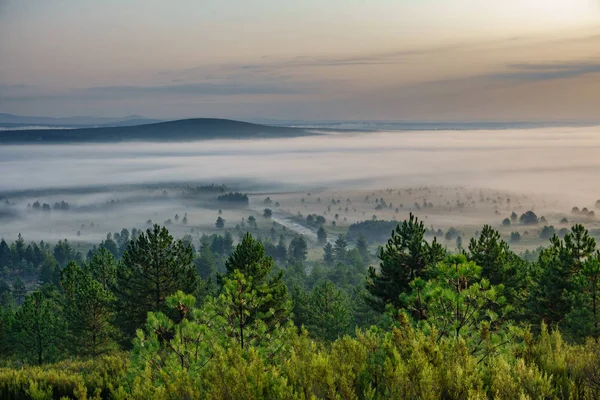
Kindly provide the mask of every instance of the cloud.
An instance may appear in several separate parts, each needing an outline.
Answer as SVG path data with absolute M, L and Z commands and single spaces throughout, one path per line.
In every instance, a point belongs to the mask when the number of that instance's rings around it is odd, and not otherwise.
M 136 86 L 132 85 L 114 86 L 101 86 L 77 89 L 53 93 L 0 93 L 0 99 L 7 101 L 25 101 L 39 99 L 61 99 L 65 98 L 78 99 L 91 99 L 134 98 L 146 96 L 159 96 L 166 95 L 202 97 L 207 96 L 257 95 L 288 95 L 305 93 L 309 89 L 308 85 L 281 84 L 277 83 L 221 82 L 204 82 L 200 83 L 162 85 Z
M 552 80 L 574 78 L 589 74 L 600 73 L 600 62 L 572 62 L 568 63 L 561 62 L 557 63 L 527 63 L 511 64 L 507 66 L 509 70 L 508 72 L 495 73 L 486 75 L 485 77 L 494 79 L 507 80 L 530 81 L 537 81 Z

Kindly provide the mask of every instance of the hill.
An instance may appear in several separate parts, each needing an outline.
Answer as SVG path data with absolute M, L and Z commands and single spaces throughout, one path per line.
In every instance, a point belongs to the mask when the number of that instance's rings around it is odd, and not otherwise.
M 124 126 L 146 124 L 159 122 L 163 122 L 162 120 L 146 118 L 141 116 L 133 115 L 122 117 L 93 117 L 89 116 L 59 117 L 24 116 L 2 113 L 0 113 L 0 127 L 12 128 L 15 127 L 33 127 L 37 126 L 81 128 L 104 126 Z
M 141 125 L 120 127 L 106 127 L 75 129 L 50 129 L 7 131 L 0 131 L 0 144 L 65 143 L 106 142 L 139 141 L 189 141 L 215 139 L 239 139 L 272 137 L 287 137 L 313 135 L 309 131 L 300 128 L 280 127 L 261 125 L 231 120 L 221 119 L 201 118 L 199 119 L 189 119 Z

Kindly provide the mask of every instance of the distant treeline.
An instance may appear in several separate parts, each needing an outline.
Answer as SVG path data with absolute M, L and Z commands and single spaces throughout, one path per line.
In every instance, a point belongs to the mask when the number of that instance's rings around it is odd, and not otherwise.
M 202 185 L 192 186 L 188 185 L 184 187 L 184 192 L 191 194 L 212 193 L 224 193 L 230 189 L 225 185 L 219 185 L 212 184 L 208 185 Z
M 369 239 L 372 242 L 383 242 L 389 238 L 390 234 L 396 227 L 398 223 L 397 221 L 375 220 L 367 220 L 351 224 L 349 227 L 347 235 L 348 239 L 355 240 L 362 235 Z
M 249 199 L 247 195 L 239 192 L 229 192 L 229 193 L 218 196 L 217 199 L 219 202 L 223 202 L 228 203 L 239 205 L 248 205 L 249 203 Z
M 35 210 L 48 211 L 52 210 L 51 209 L 50 205 L 47 203 L 40 203 L 40 201 L 35 201 L 32 205 L 28 205 L 28 207 L 30 207 Z M 57 210 L 69 210 L 70 207 L 68 202 L 62 201 L 60 202 L 55 202 L 52 208 L 52 209 Z

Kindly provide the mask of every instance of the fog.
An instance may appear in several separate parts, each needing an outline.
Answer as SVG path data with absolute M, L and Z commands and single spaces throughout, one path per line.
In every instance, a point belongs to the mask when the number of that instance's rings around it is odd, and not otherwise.
M 188 143 L 123 143 L 113 144 L 0 146 L 0 196 L 11 205 L 13 217 L 1 222 L 0 235 L 11 238 L 24 231 L 37 240 L 51 237 L 73 237 L 79 229 L 81 237 L 93 241 L 101 239 L 105 233 L 126 227 L 143 226 L 148 219 L 161 223 L 175 214 L 187 212 L 198 227 L 214 225 L 217 207 L 191 202 L 177 196 L 177 189 L 163 191 L 164 187 L 142 187 L 134 185 L 164 185 L 186 182 L 197 184 L 224 184 L 256 195 L 250 199 L 262 199 L 264 193 L 307 192 L 337 193 L 340 198 L 364 196 L 363 192 L 379 189 L 421 187 L 453 188 L 451 193 L 483 189 L 536 197 L 539 201 L 529 206 L 556 204 L 556 212 L 566 212 L 575 205 L 592 209 L 600 194 L 597 180 L 600 175 L 600 127 L 577 127 L 510 130 L 436 131 L 403 131 L 352 133 L 321 132 L 318 136 L 280 139 L 217 140 Z M 59 211 L 44 219 L 27 214 L 27 205 L 37 200 L 48 203 L 66 201 L 74 208 L 68 212 Z M 290 195 L 287 206 L 282 203 L 282 211 L 292 215 L 308 206 L 297 201 L 302 196 Z M 224 218 L 234 222 L 260 207 L 252 204 L 247 210 L 225 211 Z M 372 211 L 347 216 L 347 222 L 371 217 Z M 463 215 L 465 224 L 484 222 L 481 218 Z M 440 212 L 439 220 L 458 222 Z M 97 222 L 93 230 L 88 227 L 91 221 Z M 107 206 L 115 198 L 120 204 Z

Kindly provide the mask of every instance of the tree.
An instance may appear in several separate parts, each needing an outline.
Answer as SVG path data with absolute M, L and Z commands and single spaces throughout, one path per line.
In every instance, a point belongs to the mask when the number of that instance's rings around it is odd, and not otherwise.
M 92 276 L 95 279 L 101 284 L 104 289 L 114 286 L 116 278 L 117 269 L 115 260 L 113 254 L 108 249 L 101 247 L 87 264 L 86 269 Z
M 287 255 L 288 251 L 287 247 L 285 244 L 283 235 L 281 235 L 277 246 L 276 249 L 276 253 L 275 257 L 278 261 L 283 262 L 287 259 Z
M 572 227 L 571 232 L 566 234 L 563 241 L 555 235 L 550 240 L 552 246 L 541 251 L 538 260 L 539 268 L 535 277 L 538 282 L 531 294 L 530 301 L 530 308 L 533 313 L 533 317 L 539 318 L 549 324 L 557 325 L 562 323 L 572 307 L 571 295 L 576 289 L 573 278 L 580 275 L 584 263 L 595 253 L 596 242 L 582 225 L 577 224 Z
M 324 247 L 324 259 L 325 263 L 329 266 L 331 266 L 334 264 L 335 260 L 334 252 L 333 247 L 331 243 L 327 243 Z
M 481 268 L 472 261 L 468 262 L 465 256 L 461 254 L 449 256 L 445 262 L 437 264 L 432 273 L 436 277 L 427 283 L 418 277 L 410 284 L 413 290 L 410 295 L 404 294 L 402 300 L 406 308 L 426 332 L 433 326 L 437 335 L 456 339 L 463 338 L 471 348 L 472 353 L 485 351 L 484 357 L 489 353 L 490 347 L 499 346 L 507 343 L 503 323 L 501 317 L 507 309 L 506 300 L 502 295 L 503 285 L 492 286 L 487 279 L 481 277 Z M 492 334 L 501 337 L 490 338 Z
M 21 305 L 24 300 L 26 293 L 27 292 L 26 287 L 23 281 L 20 277 L 17 277 L 13 282 L 12 287 L 13 285 L 13 289 L 12 293 L 14 300 L 15 301 L 17 305 Z
M 215 275 L 217 271 L 217 261 L 209 246 L 203 246 L 199 254 L 195 255 L 194 261 L 196 268 L 197 272 L 201 279 L 205 280 L 209 279 Z
M 69 346 L 76 355 L 84 355 L 97 356 L 113 348 L 113 338 L 115 330 L 111 323 L 112 319 L 111 305 L 114 295 L 105 285 L 94 278 L 89 270 L 85 271 L 74 262 L 70 262 L 61 273 L 61 284 L 65 294 L 64 309 L 68 324 L 69 338 Z
M 317 232 L 317 238 L 318 242 L 320 245 L 324 245 L 327 241 L 327 239 L 328 235 L 323 226 L 320 226 Z
M 247 221 L 249 226 L 253 229 L 257 229 L 258 227 L 257 222 L 255 217 L 251 215 L 251 216 L 248 217 Z
M 225 220 L 221 217 L 219 216 L 216 221 L 215 224 L 216 228 L 221 229 L 223 229 L 225 224 Z
M 509 218 L 505 218 L 502 222 L 503 225 L 506 226 L 510 226 L 511 224 L 511 220 Z
M 236 317 L 242 326 L 252 323 L 252 317 L 248 319 L 244 315 L 243 309 L 249 305 L 243 303 L 251 297 L 257 306 L 255 312 L 260 314 L 260 318 L 271 328 L 285 320 L 289 313 L 291 306 L 287 296 L 287 289 L 283 281 L 283 271 L 271 276 L 274 265 L 274 260 L 266 255 L 263 245 L 254 239 L 250 233 L 246 233 L 241 241 L 226 262 L 226 276 L 219 276 L 218 280 L 227 296 L 231 296 L 232 307 L 239 310 Z
M 511 222 L 516 222 L 518 219 L 518 215 L 513 211 L 510 216 Z
M 177 315 L 177 320 L 159 312 L 149 312 L 144 331 L 140 330 L 135 340 L 131 368 L 135 375 L 147 377 L 145 386 L 150 389 L 141 397 L 150 398 L 157 389 L 164 394 L 164 387 L 169 387 L 169 398 L 202 398 L 207 387 L 215 384 L 221 395 L 215 395 L 221 399 L 224 389 L 233 398 L 263 398 L 271 390 L 251 390 L 242 395 L 230 386 L 230 382 L 217 382 L 206 374 L 214 371 L 219 375 L 221 367 L 233 373 L 231 362 L 245 369 L 249 359 L 257 360 L 263 365 L 250 374 L 255 378 L 247 381 L 261 381 L 266 377 L 263 371 L 284 362 L 280 354 L 288 354 L 290 338 L 296 337 L 295 330 L 289 323 L 267 333 L 259 310 L 265 297 L 258 295 L 259 289 L 249 292 L 242 285 L 249 281 L 237 270 L 233 276 L 226 278 L 222 293 L 217 297 L 208 297 L 201 308 L 195 307 L 195 297 L 179 292 L 169 297 L 170 315 Z M 237 375 L 228 375 L 230 380 L 247 379 Z M 241 312 L 236 298 L 243 298 Z
M 463 250 L 463 241 L 461 236 L 458 236 L 456 239 L 456 248 L 458 252 L 462 252 Z
M 10 286 L 4 279 L 0 279 L 0 306 L 8 306 L 12 304 L 14 300 L 11 293 L 11 288 Z
M 14 325 L 15 341 L 20 353 L 27 359 L 40 365 L 47 361 L 52 360 L 57 354 L 58 347 L 64 337 L 64 333 L 66 325 L 64 321 L 60 318 L 55 305 L 38 291 L 27 296 L 23 304 L 16 312 Z
M 75 259 L 76 257 L 75 253 L 70 245 L 66 239 L 62 240 L 59 240 L 55 246 L 53 250 L 54 257 L 58 263 L 60 267 L 64 267 L 68 262 Z
M 306 261 L 307 255 L 307 243 L 303 235 L 296 235 L 292 240 L 289 245 L 288 256 L 292 261 L 297 261 L 302 262 Z
M 534 225 L 538 224 L 539 220 L 536 214 L 532 211 L 527 211 L 526 213 L 522 214 L 519 218 L 519 220 L 522 224 L 527 225 Z
M 430 244 L 424 239 L 425 229 L 424 225 L 411 213 L 409 219 L 396 227 L 386 245 L 380 252 L 379 257 L 381 261 L 379 271 L 372 267 L 369 267 L 368 277 L 366 287 L 370 294 L 366 300 L 376 311 L 383 312 L 387 304 L 391 304 L 396 307 L 400 307 L 400 295 L 407 292 L 410 288 L 410 282 L 416 278 L 426 278 L 428 274 L 428 269 L 443 259 L 445 252 L 442 246 L 435 240 Z
M 119 255 L 119 249 L 117 244 L 113 238 L 111 233 L 108 233 L 105 240 L 101 242 L 101 243 L 99 247 L 108 250 L 113 257 L 118 257 Z
M 60 269 L 58 264 L 55 258 L 51 254 L 47 254 L 40 268 L 39 279 L 42 283 L 51 283 L 58 284 L 60 275 Z
M 589 257 L 583 264 L 578 274 L 573 279 L 574 290 L 568 294 L 570 303 L 572 304 L 571 310 L 566 317 L 570 330 L 578 337 L 587 337 L 592 336 L 596 338 L 600 336 L 600 250 L 593 257 Z
M 507 262 L 511 253 L 508 245 L 501 237 L 500 233 L 488 225 L 485 224 L 478 238 L 471 238 L 468 249 L 469 249 L 468 259 L 482 268 L 481 275 L 489 280 L 492 285 L 496 285 L 505 282 L 509 273 Z
M 334 252 L 335 258 L 337 262 L 344 262 L 346 257 L 347 247 L 347 241 L 346 241 L 344 236 L 343 235 L 339 235 L 334 245 Z
M 0 268 L 9 267 L 9 268 L 13 266 L 11 250 L 9 246 L 4 239 L 0 239 Z
M 193 260 L 193 254 L 191 248 L 180 240 L 174 240 L 165 227 L 155 225 L 144 234 L 139 235 L 135 241 L 130 242 L 123 258 L 123 264 L 117 271 L 115 292 L 118 298 L 117 302 L 119 323 L 125 333 L 131 335 L 145 322 L 147 311 L 166 311 L 166 298 L 179 290 L 185 293 L 192 293 L 196 288 L 198 278 Z
M 12 244 L 11 249 L 13 256 L 13 264 L 16 265 L 21 262 L 25 255 L 25 242 L 23 236 L 19 232 L 17 240 Z
M 363 260 L 363 262 L 368 262 L 369 258 L 369 254 L 368 243 L 366 237 L 362 234 L 360 234 L 356 242 L 356 248 L 361 256 Z
M 336 288 L 332 282 L 326 281 L 316 286 L 310 293 L 303 310 L 304 318 L 307 328 L 312 335 L 323 340 L 332 341 L 339 337 L 349 333 L 352 319 L 350 301 L 347 295 Z
M 263 217 L 268 219 L 272 217 L 272 210 L 268 208 L 265 208 L 263 212 Z
M 539 235 L 540 239 L 545 239 L 545 240 L 549 239 L 553 236 L 555 235 L 555 230 L 554 226 L 544 226 L 541 230 Z

